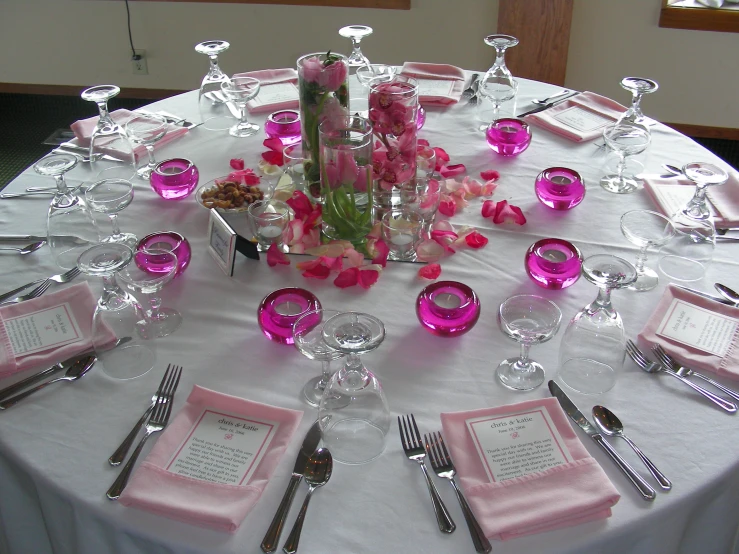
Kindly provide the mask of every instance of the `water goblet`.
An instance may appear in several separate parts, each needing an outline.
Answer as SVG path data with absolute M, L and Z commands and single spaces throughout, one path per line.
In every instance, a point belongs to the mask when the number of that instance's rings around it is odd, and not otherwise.
M 657 286 L 659 279 L 657 272 L 653 268 L 646 267 L 647 251 L 648 247 L 661 247 L 671 240 L 675 233 L 673 225 L 669 218 L 659 213 L 648 210 L 632 210 L 624 214 L 621 218 L 620 224 L 623 235 L 631 242 L 640 247 L 635 264 L 637 279 L 627 288 L 636 291 L 644 291 L 651 290 Z
M 641 179 L 627 170 L 627 158 L 645 151 L 651 140 L 651 133 L 645 125 L 628 121 L 621 121 L 604 129 L 603 134 L 606 145 L 617 154 L 619 160 L 615 173 L 610 173 L 601 178 L 600 185 L 607 191 L 618 194 L 624 194 L 636 191 L 641 183 Z
M 687 282 L 701 280 L 712 260 L 716 239 L 716 231 L 712 220 L 673 220 L 675 234 L 674 238 L 660 249 L 658 265 L 660 270 L 671 280 Z
M 221 84 L 228 80 L 228 76 L 219 68 L 218 55 L 231 47 L 228 42 L 221 40 L 208 40 L 195 45 L 195 51 L 208 56 L 210 64 L 208 73 L 204 77 L 201 83 L 198 96 L 199 112 L 201 116 L 202 128 L 213 131 L 225 130 L 233 125 L 233 117 L 221 88 Z
M 260 88 L 260 80 L 250 77 L 238 77 L 234 76 L 229 80 L 221 83 L 221 89 L 226 98 L 234 103 L 240 111 L 240 121 L 229 129 L 229 135 L 240 138 L 254 135 L 261 128 L 257 125 L 249 122 L 247 118 L 247 102 L 257 96 Z
M 650 79 L 635 77 L 624 77 L 620 83 L 621 87 L 632 92 L 632 104 L 626 112 L 621 116 L 620 121 L 628 121 L 646 125 L 647 119 L 642 112 L 640 104 L 643 95 L 652 93 L 657 91 L 659 87 L 658 83 Z
M 303 399 L 310 405 L 315 407 L 319 406 L 326 387 L 333 373 L 330 365 L 332 361 L 339 360 L 344 357 L 343 353 L 329 347 L 324 340 L 322 335 L 323 325 L 326 321 L 341 312 L 328 309 L 317 309 L 306 313 L 296 320 L 293 326 L 293 332 L 294 344 L 301 353 L 309 359 L 320 361 L 322 365 L 322 375 L 313 378 L 306 383 L 302 390 Z M 345 406 L 350 402 L 351 397 L 347 396 L 336 395 L 326 399 L 324 403 L 333 409 Z
M 711 213 L 706 200 L 706 192 L 708 186 L 724 184 L 728 179 L 729 175 L 724 169 L 716 165 L 704 162 L 693 162 L 685 165 L 682 169 L 683 174 L 694 183 L 696 186 L 694 195 L 685 207 L 680 210 L 674 217 L 681 222 L 686 220 L 691 221 L 704 221 L 711 218 Z
M 416 259 L 416 249 L 421 239 L 421 232 L 425 224 L 419 214 L 411 210 L 391 210 L 385 213 L 382 218 L 382 236 L 389 249 L 388 259 L 402 261 L 412 261 Z
M 373 28 L 363 25 L 351 25 L 340 28 L 339 32 L 340 36 L 351 39 L 352 45 L 352 51 L 347 60 L 349 67 L 359 67 L 369 65 L 369 61 L 363 53 L 361 52 L 360 45 L 361 40 L 367 36 L 371 35 L 373 32 Z
M 522 391 L 532 390 L 542 384 L 545 378 L 543 365 L 529 358 L 529 351 L 532 345 L 545 342 L 552 338 L 559 328 L 562 315 L 560 310 L 555 303 L 537 295 L 518 295 L 507 298 L 500 306 L 498 312 L 498 323 L 504 334 L 521 344 L 521 355 L 503 360 L 496 369 L 496 376 L 502 385 L 510 389 Z
M 133 201 L 133 184 L 127 179 L 103 179 L 94 183 L 88 187 L 85 193 L 85 198 L 88 208 L 94 212 L 105 214 L 109 217 L 112 225 L 112 233 L 100 241 L 104 243 L 115 243 L 124 244 L 133 250 L 137 246 L 138 239 L 133 233 L 121 232 L 118 222 L 118 213 L 128 206 Z
M 582 275 L 588 281 L 599 287 L 597 298 L 577 313 L 569 323 L 561 343 L 559 355 L 559 372 L 558 377 L 567 387 L 584 394 L 601 394 L 611 389 L 615 384 L 618 370 L 623 366 L 626 340 L 624 327 L 622 319 L 611 303 L 611 290 L 628 287 L 637 279 L 637 272 L 633 265 L 621 258 L 610 255 L 595 255 L 584 259 L 582 266 Z
M 349 464 L 362 464 L 372 461 L 383 453 L 391 421 L 388 403 L 379 380 L 364 364 L 360 355 L 376 349 L 384 341 L 385 331 L 382 321 L 366 313 L 346 312 L 337 314 L 324 322 L 322 332 L 323 338 L 328 347 L 346 354 L 343 366 L 332 376 L 321 400 L 318 417 L 325 445 L 331 450 L 336 460 Z M 346 406 L 335 406 L 330 400 L 336 396 L 349 397 L 350 401 Z
M 82 272 L 90 276 L 101 276 L 103 283 L 103 293 L 98 301 L 93 315 L 92 330 L 92 343 L 94 351 L 103 365 L 103 372 L 116 379 L 126 380 L 144 375 L 152 368 L 156 359 L 155 341 L 151 337 L 139 334 L 146 317 L 141 307 L 133 296 L 121 289 L 115 279 L 115 274 L 132 261 L 133 252 L 127 245 L 115 243 L 95 245 L 81 254 L 76 264 Z
M 125 124 L 125 130 L 128 136 L 133 143 L 143 145 L 146 149 L 148 156 L 148 164 L 136 170 L 136 175 L 143 179 L 148 180 L 157 164 L 154 155 L 154 144 L 166 135 L 168 124 L 166 118 L 157 114 L 142 114 L 134 117 Z
M 284 252 L 288 251 L 287 245 L 283 243 L 283 233 L 286 229 L 292 214 L 291 208 L 284 202 L 271 199 L 269 200 L 258 201 L 250 204 L 247 212 L 252 231 L 257 240 L 259 251 L 266 252 L 272 244 L 276 244 L 278 249 Z
M 501 104 L 516 97 L 518 84 L 513 77 L 505 62 L 505 53 L 507 49 L 515 46 L 519 43 L 518 39 L 509 35 L 495 34 L 487 36 L 484 40 L 485 44 L 493 47 L 497 53 L 494 63 L 479 82 L 478 93 L 481 98 L 487 100 L 493 104 L 492 115 L 484 102 L 478 102 L 478 119 L 483 122 L 479 129 L 484 132 L 491 121 L 497 119 Z
M 96 163 L 102 155 L 111 151 L 115 151 L 115 156 L 135 169 L 136 165 L 135 153 L 125 129 L 112 118 L 108 108 L 108 100 L 120 94 L 120 87 L 113 85 L 99 85 L 84 90 L 81 94 L 82 99 L 96 103 L 99 110 L 99 116 L 97 124 L 90 137 L 89 156 L 91 165 Z

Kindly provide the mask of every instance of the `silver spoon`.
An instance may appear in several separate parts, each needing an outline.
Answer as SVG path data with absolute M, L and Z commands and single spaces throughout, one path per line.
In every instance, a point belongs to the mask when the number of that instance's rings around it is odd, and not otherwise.
M 720 283 L 715 283 L 715 289 L 725 298 L 734 303 L 735 307 L 739 307 L 739 294 L 730 288 Z
M 663 489 L 670 490 L 673 485 L 642 452 L 631 439 L 624 434 L 622 423 L 614 413 L 604 406 L 597 405 L 593 407 L 592 412 L 596 424 L 607 436 L 616 436 L 624 439 L 641 459 L 652 475 Z
M 684 174 L 683 173 L 682 169 L 670 164 L 662 164 L 662 167 L 666 169 L 667 171 L 676 176 L 681 176 Z
M 547 98 L 543 99 L 535 99 L 531 102 L 538 105 L 545 105 L 555 100 L 560 97 L 564 96 L 573 92 L 573 91 L 566 89 L 561 92 Z
M 333 465 L 333 459 L 331 453 L 326 448 L 320 448 L 314 452 L 308 460 L 305 472 L 304 477 L 309 486 L 309 490 L 289 536 L 283 548 L 283 552 L 287 554 L 294 554 L 297 550 L 301 532 L 310 499 L 315 489 L 326 484 L 331 477 Z
M 43 246 L 46 242 L 45 240 L 41 240 L 30 244 L 22 248 L 4 247 L 0 247 L 0 251 L 14 251 L 22 255 L 25 255 L 34 252 Z

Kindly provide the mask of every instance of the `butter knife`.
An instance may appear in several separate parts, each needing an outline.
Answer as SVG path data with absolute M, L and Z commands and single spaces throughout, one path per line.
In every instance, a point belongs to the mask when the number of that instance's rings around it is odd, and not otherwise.
M 592 439 L 609 455 L 621 470 L 628 478 L 646 501 L 653 501 L 656 496 L 656 492 L 613 448 L 582 413 L 559 386 L 552 379 L 548 383 L 550 392 L 559 402 L 566 414 Z
M 563 102 L 576 95 L 580 93 L 576 91 L 568 95 L 557 99 L 542 106 L 539 106 L 533 109 L 518 115 L 519 118 L 546 110 L 562 102 Z
M 699 290 L 694 289 L 683 286 L 684 285 L 673 284 L 674 287 L 690 292 L 699 296 L 703 298 L 709 299 L 722 304 L 732 306 L 736 305 L 728 299 L 712 295 Z

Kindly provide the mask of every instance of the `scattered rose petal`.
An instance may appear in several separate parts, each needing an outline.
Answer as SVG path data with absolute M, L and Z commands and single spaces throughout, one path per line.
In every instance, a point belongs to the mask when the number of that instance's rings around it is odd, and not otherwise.
M 234 158 L 230 160 L 230 167 L 235 170 L 243 170 L 245 167 L 245 163 L 243 159 L 241 158 Z
M 380 273 L 382 269 L 378 264 L 369 264 L 359 268 L 359 284 L 363 289 L 368 289 L 378 281 Z
M 269 266 L 272 267 L 279 264 L 284 265 L 290 265 L 290 260 L 282 250 L 278 247 L 277 243 L 273 243 L 267 250 L 267 261 Z
M 374 242 L 374 249 L 375 255 L 373 256 L 372 263 L 380 265 L 382 267 L 386 267 L 387 261 L 389 254 L 389 248 L 383 239 L 379 239 Z
M 511 205 L 505 200 L 495 202 L 491 200 L 483 202 L 482 211 L 483 217 L 492 219 L 495 224 L 510 223 L 514 223 L 520 225 L 526 224 L 526 219 L 522 211 L 519 207 Z
M 296 264 L 296 267 L 302 271 L 302 275 L 307 278 L 326 279 L 330 273 L 330 268 L 324 264 L 322 257 L 314 260 L 310 260 Z
M 306 254 L 323 257 L 334 258 L 343 257 L 346 248 L 344 242 L 333 242 L 326 244 L 320 245 L 306 250 Z
M 441 266 L 437 263 L 430 263 L 420 268 L 418 272 L 419 277 L 430 280 L 435 280 L 440 276 L 441 272 Z
M 359 276 L 360 270 L 356 267 L 350 267 L 339 273 L 339 274 L 334 281 L 334 285 L 340 288 L 345 288 L 349 287 L 354 286 L 359 282 Z
M 482 179 L 486 181 L 497 181 L 500 177 L 500 175 L 498 171 L 494 170 L 485 170 L 487 171 L 482 171 L 480 174 Z
M 419 244 L 416 249 L 416 256 L 419 261 L 430 262 L 435 262 L 445 255 L 445 251 L 443 247 L 435 241 L 427 239 Z
M 445 165 L 439 169 L 440 174 L 445 178 L 449 177 L 453 177 L 453 176 L 462 174 L 466 171 L 466 167 L 462 164 L 456 164 L 452 165 Z
M 473 231 L 465 236 L 465 240 L 468 246 L 472 248 L 477 249 L 484 247 L 488 243 L 488 239 L 477 231 Z
M 344 254 L 348 261 L 349 265 L 354 267 L 358 267 L 362 265 L 364 261 L 364 255 L 356 250 L 353 247 L 346 250 Z
M 445 150 L 439 147 L 433 147 L 436 154 L 436 164 L 435 171 L 440 171 L 446 164 L 450 159 L 449 155 L 447 154 Z
M 441 214 L 446 216 L 451 217 L 455 215 L 457 208 L 457 204 L 453 198 L 448 195 L 442 195 L 438 210 Z

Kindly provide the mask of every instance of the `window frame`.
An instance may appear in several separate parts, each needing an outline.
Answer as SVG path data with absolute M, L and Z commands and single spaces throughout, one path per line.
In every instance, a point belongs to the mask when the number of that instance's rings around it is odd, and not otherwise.
M 135 0 L 139 1 L 191 2 L 212 3 L 238 3 L 251 4 L 282 5 L 340 7 L 358 8 L 411 10 L 411 0 Z
M 724 32 L 739 32 L 739 9 L 712 8 L 705 6 L 682 6 L 674 5 L 675 0 L 663 0 L 659 21 L 659 27 L 693 30 Z

